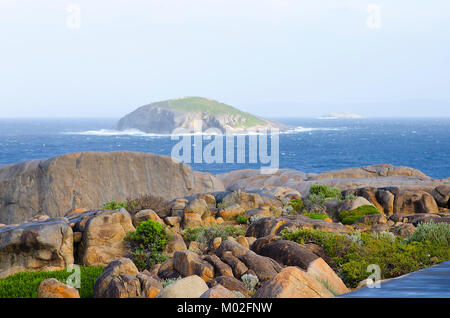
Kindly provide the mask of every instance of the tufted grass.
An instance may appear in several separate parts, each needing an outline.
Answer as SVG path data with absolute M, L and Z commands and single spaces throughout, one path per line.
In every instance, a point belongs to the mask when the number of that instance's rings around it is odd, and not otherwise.
M 17 273 L 2 279 L 0 279 L 0 298 L 36 298 L 38 293 L 38 287 L 43 280 L 50 278 L 54 278 L 64 283 L 66 283 L 67 278 L 74 273 L 64 270 L 58 271 L 50 271 L 28 272 Z M 95 282 L 102 272 L 104 267 L 102 266 L 89 266 L 91 267 L 80 266 L 81 276 L 81 287 L 79 291 L 81 298 L 91 298 L 93 294 L 93 290 Z
M 420 242 L 424 242 L 429 241 L 433 243 L 444 245 L 450 245 L 450 224 L 442 222 L 443 223 L 435 223 L 432 219 L 432 221 L 424 223 L 418 223 L 417 229 L 409 239 L 408 242 L 414 242 L 412 241 Z
M 370 205 L 363 205 L 351 211 L 343 210 L 339 215 L 339 220 L 344 224 L 353 224 L 358 220 L 363 217 L 369 215 L 380 214 L 380 213 L 374 206 Z
M 321 213 L 304 213 L 304 215 L 310 218 L 315 219 L 324 220 L 329 217 L 328 215 Z

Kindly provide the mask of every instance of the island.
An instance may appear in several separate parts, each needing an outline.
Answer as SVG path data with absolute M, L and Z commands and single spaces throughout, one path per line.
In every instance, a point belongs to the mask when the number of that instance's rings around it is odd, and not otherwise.
M 357 119 L 364 118 L 361 116 L 356 114 L 346 113 L 339 113 L 333 112 L 319 117 L 317 118 L 322 119 Z
M 146 105 L 140 107 L 120 119 L 114 128 L 121 131 L 133 129 L 136 129 L 146 133 L 165 134 L 173 133 L 177 129 L 184 129 L 192 132 L 199 127 L 195 125 L 200 123 L 203 131 L 213 128 L 219 130 L 223 133 L 227 131 L 241 133 L 245 133 L 254 130 L 269 129 L 276 128 L 282 130 L 289 129 L 286 125 L 245 112 L 226 104 L 211 99 L 200 97 L 183 97 L 180 98 L 156 102 Z

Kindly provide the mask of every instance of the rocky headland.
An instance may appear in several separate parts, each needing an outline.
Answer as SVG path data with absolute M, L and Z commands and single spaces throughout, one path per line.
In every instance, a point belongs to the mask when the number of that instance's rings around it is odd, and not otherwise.
M 193 171 L 190 167 L 164 156 L 127 152 L 69 154 L 50 159 L 0 167 L 0 220 L 7 224 L 0 225 L 0 279 L 16 273 L 64 269 L 71 264 L 90 266 L 106 266 L 93 287 L 93 297 L 142 297 L 151 298 L 182 297 L 225 298 L 244 297 L 332 297 L 349 292 L 360 277 L 349 277 L 350 270 L 339 267 L 325 245 L 298 237 L 301 230 L 314 231 L 307 235 L 332 235 L 352 246 L 362 239 L 402 240 L 410 237 L 422 223 L 450 223 L 450 185 L 447 179 L 435 180 L 412 168 L 378 165 L 312 174 L 283 168 L 272 175 L 262 175 L 256 170 L 234 171 L 216 176 Z M 137 240 L 144 226 L 168 235 L 158 249 L 136 250 L 130 242 Z M 57 281 L 44 281 L 39 289 L 40 297 L 77 297 L 77 291 Z M 425 267 L 441 261 L 448 249 L 444 248 L 442 254 L 427 258 Z M 362 233 L 368 233 L 366 237 L 358 237 Z M 409 270 L 403 267 L 399 273 Z M 417 243 L 410 248 L 419 248 Z
M 283 130 L 288 128 L 286 125 L 251 114 L 247 113 L 228 105 L 210 99 L 199 97 L 185 97 L 181 98 L 157 102 L 142 106 L 120 119 L 114 129 L 123 130 L 136 129 L 148 133 L 162 134 L 181 133 L 194 133 L 201 129 L 203 132 L 210 129 L 214 129 L 221 133 L 243 133 L 252 130 L 277 128 Z

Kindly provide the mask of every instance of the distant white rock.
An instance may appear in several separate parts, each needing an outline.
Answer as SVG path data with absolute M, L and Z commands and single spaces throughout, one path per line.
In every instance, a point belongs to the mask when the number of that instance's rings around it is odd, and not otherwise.
M 364 118 L 361 116 L 356 114 L 344 113 L 337 113 L 333 112 L 319 117 L 317 118 L 322 119 L 355 119 Z

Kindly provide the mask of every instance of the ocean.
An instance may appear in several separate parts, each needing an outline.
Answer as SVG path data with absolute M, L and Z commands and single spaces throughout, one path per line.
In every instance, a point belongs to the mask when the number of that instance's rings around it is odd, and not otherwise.
M 319 173 L 324 171 L 384 163 L 413 167 L 434 178 L 443 178 L 450 177 L 450 118 L 438 119 L 321 119 L 290 118 L 277 120 L 292 127 L 291 131 L 279 135 L 279 167 L 295 169 L 302 171 Z M 170 155 L 173 147 L 179 142 L 169 136 L 148 134 L 137 131 L 118 132 L 111 129 L 118 119 L 0 119 L 0 164 L 9 164 L 34 159 L 46 158 L 68 153 L 86 151 L 110 151 L 125 150 Z M 216 174 L 238 169 L 261 168 L 261 163 L 250 163 L 248 149 L 244 163 L 191 163 L 192 167 L 197 170 L 210 172 Z M 204 145 L 211 143 L 205 139 Z

